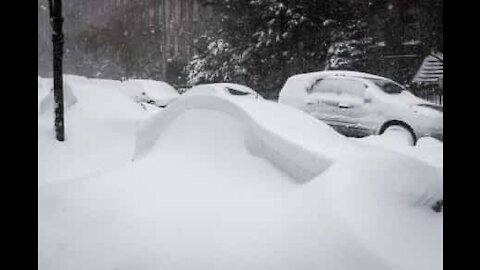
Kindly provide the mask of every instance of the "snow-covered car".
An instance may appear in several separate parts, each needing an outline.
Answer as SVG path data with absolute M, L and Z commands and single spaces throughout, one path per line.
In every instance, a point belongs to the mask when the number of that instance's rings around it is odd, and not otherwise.
M 58 147 L 51 131 L 52 120 L 39 114 L 38 145 L 39 188 L 38 194 L 38 270 L 89 269 L 206 269 L 345 270 L 410 270 L 443 269 L 443 212 L 433 209 L 443 199 L 443 174 L 441 170 L 408 155 L 385 150 L 341 135 L 328 125 L 301 111 L 275 102 L 221 95 L 201 95 L 181 96 L 161 112 L 151 116 L 117 91 L 89 84 L 73 83 L 72 89 L 78 96 L 78 101 L 69 117 L 72 123 L 69 130 L 72 139 Z
M 203 84 L 195 86 L 185 92 L 185 95 L 207 94 L 220 95 L 224 95 L 237 96 L 258 99 L 265 99 L 254 90 L 246 86 L 238 84 L 232 83 L 213 83 L 211 84 Z
M 443 107 L 417 97 L 400 84 L 390 79 L 362 72 L 346 71 L 322 71 L 295 75 L 289 78 L 279 94 L 279 103 L 290 105 L 306 112 L 334 127 L 337 131 L 352 136 L 361 137 L 376 134 L 381 134 L 387 131 L 399 131 L 408 136 L 412 145 L 421 137 L 430 136 L 443 141 Z
M 123 93 L 132 98 L 139 103 L 146 103 L 154 105 L 158 107 L 165 107 L 180 95 L 174 87 L 169 84 L 165 82 L 161 81 L 138 79 L 123 81 L 121 89 Z

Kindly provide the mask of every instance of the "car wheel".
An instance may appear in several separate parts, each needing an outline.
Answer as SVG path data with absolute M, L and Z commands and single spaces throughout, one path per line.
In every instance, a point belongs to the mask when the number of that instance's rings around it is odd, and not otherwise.
M 398 125 L 394 124 L 387 127 L 379 134 L 385 134 L 390 136 L 394 136 L 398 137 L 407 141 L 408 145 L 412 146 L 415 145 L 416 141 L 416 137 L 412 131 L 409 128 L 402 125 Z

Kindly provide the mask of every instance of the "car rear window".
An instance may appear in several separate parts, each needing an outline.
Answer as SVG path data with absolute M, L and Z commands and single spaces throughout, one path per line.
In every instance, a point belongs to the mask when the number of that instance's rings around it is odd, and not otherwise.
M 387 94 L 399 94 L 403 91 L 405 90 L 405 89 L 401 87 L 401 86 L 386 80 L 374 79 L 369 79 L 372 81 Z
M 232 95 L 240 96 L 251 95 L 251 93 L 245 92 L 230 88 L 226 88 L 227 91 Z

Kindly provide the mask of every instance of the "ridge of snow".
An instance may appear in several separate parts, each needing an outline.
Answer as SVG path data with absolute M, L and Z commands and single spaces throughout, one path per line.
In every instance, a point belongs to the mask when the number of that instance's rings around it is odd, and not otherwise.
M 117 91 L 118 81 L 69 80 L 79 101 L 67 114 L 67 142 L 59 144 L 54 141 L 51 120 L 39 115 L 39 174 L 53 181 L 60 176 L 71 176 L 71 180 L 38 186 L 38 269 L 213 269 L 278 269 L 381 270 L 385 269 L 410 270 L 443 269 L 443 214 L 431 210 L 432 203 L 443 197 L 443 176 L 438 169 L 410 157 L 345 138 L 320 121 L 300 111 L 274 102 L 213 96 L 182 97 L 149 120 L 142 131 L 152 130 L 153 134 L 135 133 L 137 123 L 145 121 L 149 115 L 134 102 Z M 314 178 L 302 170 L 299 177 L 310 181 L 294 181 L 264 156 L 269 150 L 273 155 L 294 154 L 287 161 L 274 157 L 282 164 L 312 157 L 320 163 L 327 159 L 333 162 Z M 437 141 L 419 139 L 418 150 L 429 150 L 440 147 Z M 127 162 L 135 150 L 139 157 L 133 162 Z M 392 142 L 391 147 L 401 147 L 401 142 Z M 268 149 L 278 146 L 279 153 Z M 95 174 L 84 174 L 86 168 Z M 145 144 L 142 150 L 138 142 Z
M 54 110 L 54 104 L 53 81 L 42 81 L 41 83 L 39 79 L 39 87 L 38 100 L 39 98 L 38 107 L 38 114 L 40 115 L 44 114 L 48 111 L 53 112 Z M 67 82 L 63 82 L 63 93 L 64 109 L 65 111 L 77 103 L 78 99 L 74 94 L 70 86 Z
M 272 108 L 275 112 L 280 113 L 279 106 L 293 114 L 298 113 L 278 104 L 270 106 L 270 110 L 264 108 L 271 101 L 260 101 L 199 94 L 190 96 L 183 96 L 166 108 L 162 113 L 152 117 L 149 121 L 142 126 L 137 134 L 134 159 L 139 159 L 152 150 L 156 140 L 161 134 L 179 115 L 188 110 L 203 109 L 216 110 L 232 116 L 243 124 L 245 129 L 244 136 L 246 145 L 251 153 L 265 159 L 300 182 L 307 182 L 324 171 L 334 162 L 332 157 L 311 150 L 305 145 L 300 144 L 294 137 L 298 136 L 299 132 L 292 133 L 287 131 L 287 127 L 266 125 L 265 120 L 257 115 L 262 115 L 268 119 L 282 116 L 277 114 L 272 114 Z M 330 134 L 331 140 L 335 140 L 339 136 L 329 127 L 323 126 Z M 260 112 L 269 112 L 268 116 Z M 255 103 L 263 102 L 259 105 Z M 317 125 L 317 121 L 313 119 Z

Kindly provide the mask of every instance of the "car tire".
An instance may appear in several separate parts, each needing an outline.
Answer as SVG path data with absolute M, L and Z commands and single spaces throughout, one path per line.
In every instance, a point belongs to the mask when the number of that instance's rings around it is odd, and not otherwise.
M 398 134 L 402 134 L 408 141 L 408 145 L 412 146 L 416 144 L 416 137 L 412 130 L 408 127 L 403 125 L 396 124 L 392 124 L 384 128 L 380 134 L 390 133 L 394 132 Z

